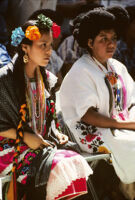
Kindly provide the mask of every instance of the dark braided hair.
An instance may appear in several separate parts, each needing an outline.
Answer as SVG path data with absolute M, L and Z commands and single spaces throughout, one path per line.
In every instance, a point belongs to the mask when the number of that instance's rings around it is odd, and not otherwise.
M 22 49 L 21 44 L 25 44 L 32 45 L 32 41 L 31 41 L 27 38 L 25 37 L 22 41 L 20 45 L 17 47 L 16 51 L 18 55 L 18 56 L 14 64 L 14 70 L 13 75 L 14 73 L 15 82 L 19 84 L 17 85 L 20 89 L 21 93 L 20 94 L 20 104 L 22 104 L 27 101 L 26 100 L 25 95 L 24 95 L 26 91 L 26 90 L 25 86 L 26 88 L 24 73 L 24 66 L 23 57 L 25 53 Z M 43 67 L 40 67 L 40 70 L 43 77 L 46 89 L 49 91 L 49 85 L 46 79 L 47 77 L 45 71 Z M 28 26 L 32 26 L 35 25 L 36 21 L 35 20 L 31 20 L 27 22 L 22 26 L 22 29 L 25 33 L 25 29 L 26 30 Z M 45 29 L 41 28 L 39 28 L 40 34 L 49 32 L 50 29 L 46 27 Z
M 19 113 L 20 115 L 19 123 L 17 127 L 17 135 L 15 143 L 15 151 L 13 159 L 13 166 L 12 170 L 14 185 L 15 196 L 17 197 L 16 186 L 16 179 L 18 175 L 17 172 L 18 158 L 20 154 L 20 145 L 23 140 L 24 130 L 25 125 L 28 123 L 29 119 L 28 120 L 29 114 L 26 103 L 26 84 L 25 79 L 23 57 L 25 53 L 24 52 L 22 49 L 21 43 L 22 44 L 26 44 L 31 46 L 32 45 L 32 41 L 31 41 L 25 37 L 24 38 L 19 46 L 18 46 L 17 50 L 18 56 L 14 64 L 13 75 L 13 76 L 15 87 L 17 90 L 19 94 L 18 97 L 18 101 L 20 105 Z M 50 105 L 48 113 L 46 117 L 47 118 L 46 123 L 46 132 L 48 133 L 51 126 L 51 123 L 53 119 L 54 119 L 56 126 L 56 127 L 59 131 L 59 126 L 57 122 L 57 119 L 55 113 L 55 105 L 51 95 L 48 100 Z M 47 81 L 47 76 L 46 72 L 44 68 L 40 66 L 40 71 L 43 78 L 45 89 L 50 93 L 51 91 L 48 80 Z M 22 28 L 23 32 L 24 30 L 24 33 L 28 26 L 32 26 L 35 25 L 36 21 L 32 20 L 34 21 L 28 21 L 27 24 L 26 22 Z M 42 27 L 42 29 L 39 27 L 38 27 L 41 34 L 46 33 L 47 33 L 51 30 L 47 27 Z
M 13 73 L 15 88 L 17 85 L 19 94 L 18 97 L 19 97 L 18 100 L 21 107 L 22 104 L 26 104 L 26 86 L 24 72 L 24 66 L 23 57 L 25 53 L 24 52 L 22 49 L 21 44 L 25 44 L 32 45 L 32 41 L 25 37 L 22 41 L 20 45 L 17 47 L 16 51 L 18 55 L 18 56 L 14 64 L 14 68 Z M 49 92 L 51 96 L 50 98 L 54 100 L 54 96 L 52 95 L 48 80 L 47 81 L 47 76 L 45 68 L 40 66 L 40 71 L 43 78 L 45 89 Z M 22 26 L 24 33 L 28 26 L 32 26 L 35 25 L 36 21 L 35 20 L 31 20 L 27 22 Z M 39 28 L 40 34 L 47 33 L 51 30 L 48 28 Z M 28 112 L 27 110 L 27 114 L 28 116 Z M 50 124 L 47 125 L 50 126 Z

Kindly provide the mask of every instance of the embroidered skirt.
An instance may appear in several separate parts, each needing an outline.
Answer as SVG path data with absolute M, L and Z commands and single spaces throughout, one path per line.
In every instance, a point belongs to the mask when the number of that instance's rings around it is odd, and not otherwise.
M 66 197 L 66 199 L 70 199 L 88 192 L 87 191 L 86 179 L 87 180 L 89 175 L 92 174 L 92 170 L 82 156 L 75 152 L 67 150 L 57 150 L 54 156 L 48 181 L 47 186 L 47 195 L 46 199 L 48 200 L 61 199 L 61 198 Z M 0 176 L 9 174 L 11 173 L 13 157 L 14 153 L 14 140 L 8 139 L 6 139 L 2 137 L 0 137 Z M 21 149 L 21 153 L 19 157 L 19 163 L 17 169 L 17 170 L 19 174 L 17 181 L 23 184 L 26 184 L 27 176 L 28 170 L 29 172 L 29 167 L 33 159 L 39 154 L 40 150 L 33 150 L 29 148 L 24 144 L 22 144 Z

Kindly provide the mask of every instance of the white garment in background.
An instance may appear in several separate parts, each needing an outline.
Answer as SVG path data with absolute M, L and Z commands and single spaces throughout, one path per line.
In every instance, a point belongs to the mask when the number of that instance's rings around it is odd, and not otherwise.
M 80 3 L 84 4 L 85 2 L 86 4 L 86 0 L 58 0 L 58 3 L 56 4 L 61 5 L 70 5 L 68 4 L 72 5 Z
M 76 124 L 82 117 L 90 107 L 97 107 L 99 112 L 104 115 L 110 117 L 109 110 L 109 92 L 104 80 L 105 74 L 108 71 L 99 63 L 103 71 L 102 71 L 89 55 L 85 54 L 75 63 L 69 72 L 66 76 L 62 84 L 60 91 L 60 101 L 61 107 L 65 121 L 74 135 L 78 144 L 83 151 L 90 152 L 90 150 L 86 144 L 86 146 L 79 141 L 81 136 L 76 128 Z M 115 130 L 115 137 L 109 128 L 98 128 L 98 132 L 101 132 L 105 143 L 108 147 L 111 152 L 112 156 L 112 163 L 114 167 L 117 174 L 122 181 L 126 183 L 130 183 L 135 182 L 135 131 L 119 130 Z M 135 85 L 132 79 L 128 73 L 126 67 L 121 63 L 114 59 L 108 59 L 108 70 L 110 70 L 109 67 L 113 68 L 116 73 L 121 75 L 124 81 L 125 87 L 127 91 L 127 108 L 133 103 L 135 102 Z M 129 116 L 129 121 L 134 115 L 135 117 L 135 113 L 132 109 Z
M 11 13 L 15 24 L 17 25 L 15 26 L 19 26 L 26 22 L 30 15 L 35 11 L 41 9 L 49 9 L 56 10 L 57 0 L 11 0 L 9 3 L 10 10 L 13 12 Z
M 61 56 L 58 56 L 56 52 L 53 50 L 52 49 L 52 53 L 48 64 L 46 67 L 46 69 L 53 73 L 55 75 L 57 75 L 61 68 L 63 64 L 63 60 L 59 57 Z
M 101 2 L 106 8 L 106 6 L 119 5 L 123 7 L 130 6 L 135 6 L 135 0 L 101 0 Z

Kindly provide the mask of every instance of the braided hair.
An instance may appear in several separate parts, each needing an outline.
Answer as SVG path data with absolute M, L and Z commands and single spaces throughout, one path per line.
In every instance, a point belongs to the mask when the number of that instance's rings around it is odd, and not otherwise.
M 18 53 L 17 59 L 16 59 L 14 64 L 13 75 L 15 87 L 17 86 L 17 90 L 19 94 L 17 96 L 19 97 L 18 100 L 20 107 L 19 111 L 20 115 L 19 124 L 17 128 L 17 133 L 16 146 L 17 151 L 14 157 L 13 172 L 15 171 L 15 167 L 16 165 L 15 160 L 17 160 L 17 156 L 19 155 L 19 147 L 18 148 L 17 145 L 22 142 L 23 138 L 23 126 L 30 120 L 28 119 L 29 113 L 26 104 L 26 84 L 25 77 L 24 66 L 23 57 L 25 53 L 24 52 L 22 49 L 21 44 L 23 44 L 32 45 L 32 41 L 25 37 L 24 37 L 22 41 L 18 46 L 16 49 L 17 55 Z M 43 66 L 42 68 L 40 65 L 40 71 L 43 78 L 44 86 L 46 89 L 50 94 L 49 101 L 51 106 L 50 107 L 51 109 L 55 111 L 54 102 L 54 97 L 51 92 L 51 89 L 48 82 L 47 77 L 46 71 Z M 51 125 L 52 118 L 53 120 L 54 118 L 56 125 L 56 127 L 59 128 L 57 125 L 57 119 L 53 111 L 53 114 L 50 110 L 49 113 L 47 116 L 48 117 L 46 121 L 46 132 L 48 132 Z M 27 22 L 23 25 L 22 29 L 24 33 L 28 26 L 32 26 L 35 25 L 35 20 L 32 20 Z M 46 33 L 47 33 L 51 30 L 47 27 L 40 27 L 39 30 L 41 34 Z

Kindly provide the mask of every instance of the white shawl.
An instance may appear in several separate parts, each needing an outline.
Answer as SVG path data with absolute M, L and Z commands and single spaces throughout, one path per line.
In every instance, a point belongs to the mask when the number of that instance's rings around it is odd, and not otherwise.
M 103 70 L 103 72 L 89 55 L 85 54 L 75 63 L 65 78 L 62 84 L 60 91 L 60 97 L 61 109 L 63 113 L 64 119 L 67 124 L 72 132 L 75 136 L 76 140 L 80 146 L 83 151 L 89 152 L 88 148 L 86 148 L 80 144 L 79 135 L 75 127 L 76 122 L 79 121 L 89 108 L 93 106 L 99 108 L 99 112 L 109 117 L 109 92 L 104 80 L 105 74 L 107 71 L 100 63 L 98 63 Z M 117 174 L 124 183 L 130 183 L 135 181 L 135 131 L 119 130 L 115 130 L 115 136 L 112 135 L 110 129 L 98 128 L 102 133 L 105 142 L 112 154 L 112 163 L 114 167 Z M 114 59 L 108 59 L 108 72 L 110 64 L 116 73 L 122 76 L 127 92 L 127 108 L 132 104 L 130 103 L 135 103 L 135 87 L 134 83 L 127 70 L 123 64 Z M 135 112 L 131 112 L 130 118 L 135 116 Z

